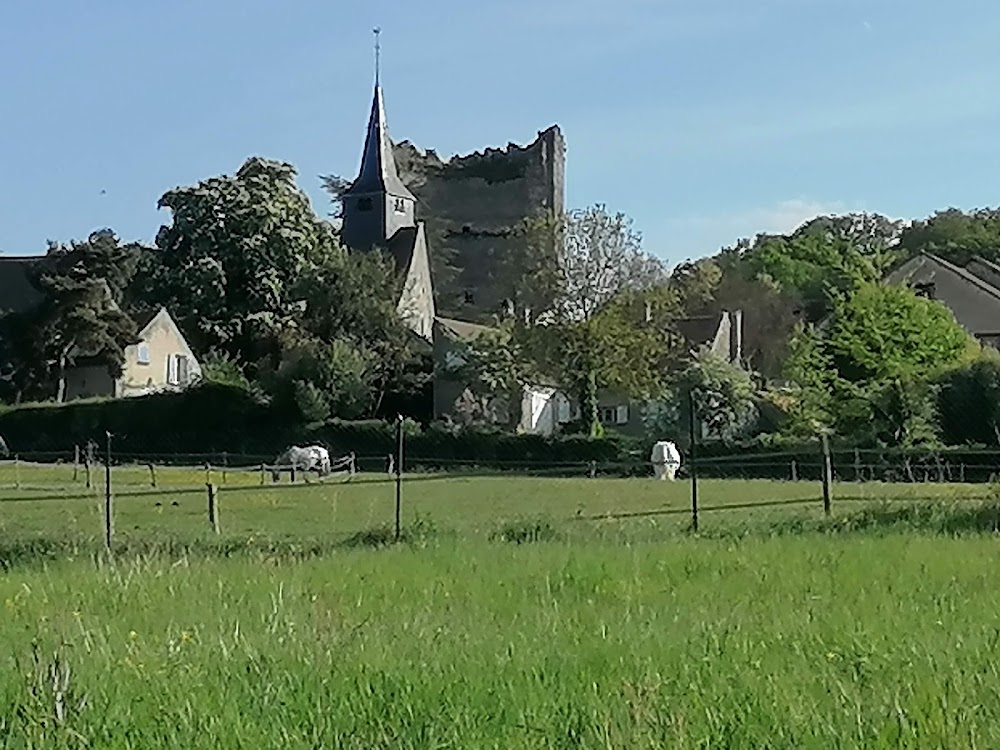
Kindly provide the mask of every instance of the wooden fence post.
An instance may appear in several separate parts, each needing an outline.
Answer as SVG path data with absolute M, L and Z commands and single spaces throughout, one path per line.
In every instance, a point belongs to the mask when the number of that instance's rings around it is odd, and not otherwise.
M 79 445 L 74 445 L 74 465 L 73 480 L 74 482 L 78 481 L 79 470 L 80 456 L 80 450 Z
M 220 526 L 216 487 L 211 483 L 207 483 L 208 507 L 208 516 L 209 522 L 215 534 L 221 534 Z
M 404 439 L 403 434 L 403 418 L 400 414 L 397 418 L 396 428 L 397 454 L 395 466 L 395 497 L 396 501 L 395 514 L 395 541 L 398 542 L 401 537 L 401 482 L 403 462 Z
M 112 547 L 113 531 L 113 513 L 111 483 L 111 467 L 112 455 L 111 451 L 112 435 L 109 431 L 106 431 L 106 449 L 105 472 L 105 536 L 106 548 L 110 551 Z
M 260 484 L 262 487 L 265 483 L 265 464 L 261 462 L 260 467 Z
M 212 467 L 210 462 L 205 462 L 205 470 L 206 484 L 212 484 Z
M 19 455 L 15 453 L 14 460 L 15 486 L 15 489 L 21 489 L 20 474 L 20 468 Z
M 589 478 L 593 479 L 596 478 L 597 468 L 597 464 L 595 460 L 591 460 L 589 467 Z
M 688 392 L 689 418 L 690 456 L 691 492 L 692 530 L 697 534 L 699 525 L 698 512 L 697 454 L 696 418 L 695 409 L 695 400 L 693 390 Z
M 224 486 L 227 482 L 228 458 L 228 452 L 223 452 L 222 457 L 222 483 Z
M 157 483 L 155 469 L 154 465 L 151 461 L 148 465 L 148 469 L 150 474 L 150 481 L 153 488 L 157 488 Z
M 854 451 L 854 464 L 855 482 L 859 484 L 862 480 L 861 467 L 860 453 L 859 449 L 855 448 Z
M 791 481 L 796 482 L 798 481 L 798 471 L 797 462 L 794 458 L 791 461 Z
M 91 489 L 92 485 L 91 464 L 89 451 L 84 454 L 85 481 L 87 489 Z
M 829 516 L 831 512 L 831 493 L 832 465 L 828 439 L 826 432 L 821 433 L 821 439 L 823 459 L 822 481 L 823 493 L 823 506 L 825 515 Z

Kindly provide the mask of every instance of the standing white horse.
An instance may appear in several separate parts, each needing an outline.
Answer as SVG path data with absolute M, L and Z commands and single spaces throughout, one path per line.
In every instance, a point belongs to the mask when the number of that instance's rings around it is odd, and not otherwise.
M 651 460 L 656 478 L 660 480 L 674 480 L 681 463 L 680 454 L 674 442 L 664 441 L 659 441 L 654 444 L 651 454 Z
M 9 455 L 9 449 L 3 437 L 0 435 L 0 455 L 5 457 Z
M 287 467 L 292 467 L 297 471 L 305 472 L 316 471 L 320 477 L 328 476 L 331 471 L 331 463 L 328 450 L 321 446 L 314 445 L 305 447 L 291 446 L 279 455 L 275 460 L 275 464 L 272 468 L 272 480 L 277 482 L 282 468 Z

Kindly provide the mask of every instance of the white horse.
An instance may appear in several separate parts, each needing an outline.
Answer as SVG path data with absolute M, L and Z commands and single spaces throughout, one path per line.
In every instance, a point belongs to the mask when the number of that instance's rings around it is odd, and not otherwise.
M 307 447 L 291 446 L 279 455 L 275 460 L 275 464 L 272 468 L 272 480 L 277 483 L 282 467 L 289 466 L 300 472 L 316 471 L 319 476 L 324 477 L 331 473 L 331 463 L 328 449 L 318 445 L 305 446 Z
M 659 441 L 654 444 L 651 454 L 651 460 L 656 478 L 660 480 L 668 480 L 673 481 L 681 464 L 680 454 L 675 444 L 669 441 Z
M 5 457 L 10 454 L 9 449 L 3 437 L 0 435 L 0 455 Z

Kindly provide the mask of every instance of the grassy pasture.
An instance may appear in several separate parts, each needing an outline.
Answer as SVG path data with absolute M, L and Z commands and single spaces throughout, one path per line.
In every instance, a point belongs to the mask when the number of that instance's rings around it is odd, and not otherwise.
M 834 518 L 823 520 L 817 483 L 704 481 L 702 507 L 733 507 L 704 513 L 701 539 L 686 534 L 687 514 L 590 521 L 576 517 L 689 508 L 688 485 L 639 480 L 448 476 L 410 477 L 404 483 L 404 517 L 410 543 L 380 549 L 342 544 L 392 520 L 394 487 L 378 475 L 306 486 L 259 486 L 259 475 L 230 473 L 220 494 L 223 535 L 216 539 L 205 519 L 204 471 L 164 468 L 154 495 L 144 468 L 115 468 L 117 557 L 100 556 L 102 485 L 87 496 L 62 467 L 20 467 L 16 478 L 0 472 L 0 558 L 21 542 L 58 540 L 63 546 L 41 564 L 25 556 L 0 576 L 0 688 L 0 747 L 181 748 L 1000 748 L 1000 692 L 997 570 L 1000 552 L 991 530 L 996 511 L 984 486 L 840 484 L 834 487 Z M 504 527 L 542 530 L 535 544 L 506 544 L 493 534 Z M 812 498 L 809 506 L 734 507 Z M 315 546 L 319 554 L 298 556 L 291 545 Z

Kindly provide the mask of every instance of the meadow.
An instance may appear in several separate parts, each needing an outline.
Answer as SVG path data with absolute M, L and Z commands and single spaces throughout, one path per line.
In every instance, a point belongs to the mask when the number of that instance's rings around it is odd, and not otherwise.
M 635 479 L 561 479 L 506 476 L 410 476 L 403 482 L 404 544 L 390 545 L 395 489 L 383 474 L 302 486 L 259 484 L 259 476 L 234 472 L 220 482 L 221 535 L 206 523 L 204 474 L 192 469 L 161 470 L 155 494 L 140 466 L 114 469 L 116 548 L 112 557 L 101 551 L 103 485 L 84 492 L 65 467 L 21 467 L 14 480 L 0 466 L 0 642 L 11 645 L 0 659 L 0 747 L 355 748 L 924 748 L 1000 747 L 1000 693 L 996 525 L 998 509 L 984 485 L 835 485 L 832 518 L 823 517 L 818 483 L 704 481 L 700 496 L 704 511 L 700 535 L 689 533 L 687 484 Z

